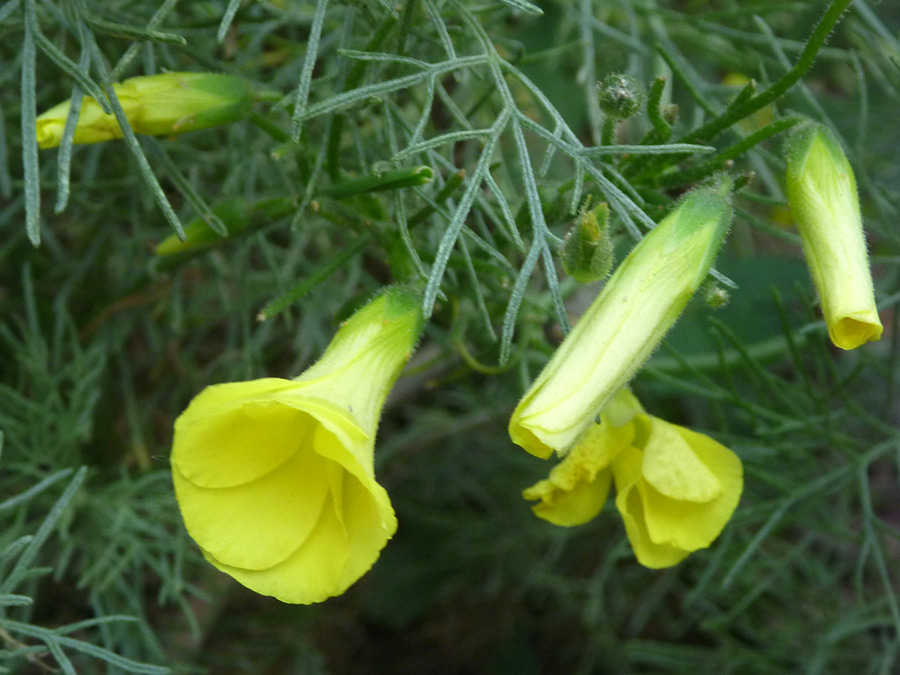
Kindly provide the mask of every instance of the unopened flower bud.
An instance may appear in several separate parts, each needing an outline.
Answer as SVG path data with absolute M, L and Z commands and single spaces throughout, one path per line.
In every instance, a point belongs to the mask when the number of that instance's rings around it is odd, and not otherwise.
M 514 411 L 509 424 L 510 438 L 538 458 L 547 458 L 554 452 L 563 456 L 594 421 L 598 413 L 631 378 L 649 357 L 706 277 L 730 224 L 732 212 L 728 199 L 723 193 L 728 186 L 724 181 L 719 188 L 704 187 L 693 191 L 636 246 L 616 270 L 601 292 L 560 346 Z
M 726 306 L 730 299 L 730 295 L 728 291 L 720 286 L 716 282 L 706 284 L 703 290 L 703 298 L 706 305 L 713 309 L 719 309 Z
M 606 77 L 603 81 L 598 83 L 599 106 L 606 116 L 619 120 L 629 119 L 639 111 L 642 97 L 639 86 L 635 79 L 625 74 L 613 74 Z
M 252 102 L 252 92 L 248 82 L 238 77 L 213 73 L 170 72 L 155 75 L 134 77 L 112 86 L 132 129 L 137 133 L 151 135 L 173 135 L 240 120 L 248 113 Z M 105 113 L 93 98 L 85 97 L 82 103 L 73 141 L 78 144 L 88 144 L 123 138 L 123 133 L 114 115 Z M 36 133 L 40 148 L 50 148 L 60 145 L 71 102 L 65 101 L 49 109 L 36 119 Z
M 610 272 L 613 262 L 613 249 L 608 229 L 609 209 L 605 202 L 590 210 L 583 210 L 563 241 L 561 255 L 563 269 L 579 283 L 589 283 L 603 279 Z
M 868 260 L 855 179 L 852 169 L 838 141 L 831 130 L 821 124 L 807 124 L 793 133 L 787 144 L 787 165 L 786 190 L 792 213 L 797 224 L 813 282 L 817 289 L 831 340 L 839 348 L 849 350 L 880 339 L 883 329 L 875 303 L 873 285 Z

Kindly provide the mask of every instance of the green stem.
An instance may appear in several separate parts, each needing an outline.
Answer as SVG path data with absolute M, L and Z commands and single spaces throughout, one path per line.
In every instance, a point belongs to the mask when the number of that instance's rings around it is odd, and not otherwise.
M 710 139 L 736 122 L 756 112 L 783 95 L 808 71 L 814 62 L 816 56 L 843 13 L 853 0 L 834 0 L 815 29 L 794 67 L 771 86 L 757 96 L 751 98 L 741 105 L 730 107 L 723 114 L 685 136 L 680 142 Z
M 664 141 L 670 137 L 672 132 L 672 126 L 663 116 L 660 109 L 660 104 L 666 81 L 663 76 L 658 76 L 651 85 L 648 95 L 647 108 L 648 117 L 659 137 Z
M 612 116 L 607 116 L 604 121 L 601 133 L 601 142 L 602 146 L 609 146 L 614 144 L 616 120 Z
M 318 194 L 334 198 L 339 198 L 366 193 L 398 189 L 406 187 L 425 185 L 432 180 L 433 170 L 427 166 L 419 166 L 412 168 L 407 168 L 376 175 L 368 175 L 322 188 Z
M 444 186 L 438 192 L 433 199 L 434 205 L 439 205 L 443 203 L 459 188 L 463 181 L 466 174 L 465 170 L 460 170 L 449 178 Z M 435 212 L 436 207 L 429 204 L 412 215 L 407 222 L 408 227 L 416 225 L 422 222 Z
M 288 143 L 290 140 L 290 135 L 275 124 L 264 117 L 256 113 L 251 113 L 248 118 L 250 122 L 270 135 L 275 140 L 281 143 Z
M 281 313 L 291 305 L 303 297 L 319 284 L 328 278 L 355 255 L 364 249 L 372 239 L 371 234 L 363 234 L 347 247 L 340 250 L 323 264 L 318 267 L 290 290 L 271 301 L 260 311 L 258 317 L 259 321 L 265 321 Z
M 794 116 L 775 121 L 714 156 L 701 164 L 681 170 L 657 176 L 653 184 L 660 187 L 670 187 L 698 180 L 707 176 L 722 168 L 727 161 L 735 159 L 751 148 L 765 140 L 800 123 L 804 119 L 798 116 Z

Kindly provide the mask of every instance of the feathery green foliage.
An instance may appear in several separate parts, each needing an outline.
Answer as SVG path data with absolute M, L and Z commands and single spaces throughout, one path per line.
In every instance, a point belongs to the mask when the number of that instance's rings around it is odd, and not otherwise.
M 6 0 L 0 4 L 0 566 L 0 672 L 506 673 L 891 673 L 900 668 L 900 313 L 900 164 L 894 111 L 900 101 L 900 8 L 888 2 L 737 0 L 501 0 L 125 2 Z M 620 524 L 608 513 L 580 528 L 558 529 L 533 517 L 520 492 L 548 469 L 510 444 L 505 431 L 511 408 L 600 287 L 579 284 L 561 270 L 561 243 L 584 205 L 606 203 L 617 261 L 690 189 L 725 171 L 735 179 L 733 231 L 713 274 L 732 300 L 715 311 L 696 299 L 632 386 L 650 412 L 710 434 L 742 457 L 747 486 L 735 516 L 717 543 L 672 569 L 654 573 L 636 564 Z M 379 432 L 376 468 L 396 507 L 401 527 L 373 570 L 344 596 L 315 607 L 290 607 L 248 592 L 208 566 L 181 524 L 167 467 L 173 420 L 206 384 L 298 373 L 321 353 L 338 324 L 379 288 L 394 281 L 420 284 L 429 321 L 420 350 L 393 394 Z M 856 171 L 885 336 L 882 341 L 845 354 L 831 348 L 786 207 L 781 139 L 807 116 L 834 129 Z M 213 71 L 245 77 L 254 85 L 254 112 L 244 121 L 167 138 L 134 135 L 110 83 L 165 71 Z M 123 141 L 73 146 L 78 102 L 90 96 L 123 123 Z M 627 120 L 603 113 L 596 82 L 623 73 L 640 88 L 641 110 Z M 35 116 L 71 96 L 73 103 L 59 149 L 37 150 Z

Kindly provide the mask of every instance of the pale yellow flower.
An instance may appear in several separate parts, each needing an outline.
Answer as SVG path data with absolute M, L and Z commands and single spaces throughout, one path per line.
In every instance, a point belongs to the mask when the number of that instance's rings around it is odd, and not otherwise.
M 252 100 L 249 84 L 244 80 L 233 76 L 211 73 L 187 72 L 169 72 L 155 75 L 134 77 L 113 85 L 113 89 L 133 130 L 137 133 L 151 135 L 173 135 L 235 121 L 245 116 L 249 111 Z M 114 115 L 105 113 L 92 97 L 83 97 L 74 136 L 75 144 L 90 144 L 122 138 L 123 133 Z M 36 133 L 40 148 L 50 148 L 60 145 L 71 102 L 67 100 L 49 109 L 36 119 Z
M 813 282 L 818 292 L 830 338 L 838 348 L 849 350 L 881 338 L 883 328 L 877 311 L 863 230 L 856 184 L 852 169 L 838 141 L 831 130 L 820 124 L 807 124 L 794 133 L 788 144 L 786 191 L 803 243 L 803 248 Z
M 176 421 L 171 462 L 176 495 L 188 531 L 211 563 L 254 591 L 292 603 L 314 603 L 342 593 L 372 566 L 398 525 L 388 495 L 374 476 L 374 441 L 383 402 L 417 341 L 421 320 L 418 297 L 402 289 L 391 289 L 362 308 L 341 327 L 321 359 L 295 380 L 271 378 L 206 387 Z
M 522 492 L 525 499 L 540 500 L 532 508 L 538 517 L 560 526 L 572 526 L 586 523 L 601 513 L 614 476 L 617 494 L 616 504 L 625 524 L 626 533 L 638 560 L 644 566 L 655 569 L 675 565 L 692 552 L 709 546 L 721 532 L 736 508 L 743 486 L 741 461 L 733 452 L 707 436 L 647 414 L 633 395 L 626 389 L 619 392 L 600 416 L 600 423 L 593 424 L 564 459 L 551 470 L 549 476 Z

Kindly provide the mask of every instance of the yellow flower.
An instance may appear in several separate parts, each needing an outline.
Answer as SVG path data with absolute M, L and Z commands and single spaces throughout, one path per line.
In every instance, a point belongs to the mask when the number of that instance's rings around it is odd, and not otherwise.
M 571 451 L 550 473 L 548 478 L 523 491 L 525 499 L 541 500 L 532 508 L 536 515 L 556 525 L 573 526 L 587 522 L 600 513 L 607 498 L 614 476 L 617 494 L 616 504 L 625 524 L 626 532 L 638 560 L 644 566 L 655 569 L 675 565 L 692 552 L 709 546 L 720 533 L 736 508 L 743 488 L 742 468 L 739 458 L 727 448 L 706 436 L 646 414 L 638 401 L 627 389 L 622 389 L 601 414 L 601 422 L 591 426 Z
M 513 441 L 538 457 L 548 458 L 554 451 L 563 456 L 593 422 L 597 414 L 630 379 L 651 354 L 706 276 L 726 234 L 732 213 L 728 200 L 719 189 L 701 188 L 692 192 L 637 245 L 617 269 L 599 295 L 558 349 L 513 412 L 509 425 L 509 433 Z
M 415 345 L 421 324 L 419 298 L 404 289 L 392 288 L 361 309 L 342 326 L 319 361 L 294 380 L 271 378 L 206 387 L 176 421 L 171 462 L 176 495 L 188 531 L 213 565 L 254 591 L 292 603 L 314 603 L 342 593 L 372 566 L 398 525 L 388 495 L 374 477 L 374 442 L 383 401 Z
M 236 77 L 221 74 L 188 72 L 169 72 L 157 75 L 134 77 L 113 85 L 113 89 L 133 130 L 137 133 L 152 135 L 173 135 L 235 121 L 245 116 L 249 110 L 252 100 L 250 86 L 246 81 Z M 93 98 L 83 97 L 74 136 L 74 143 L 87 144 L 122 138 L 122 131 L 114 115 L 105 113 Z M 67 100 L 49 109 L 36 119 L 36 133 L 40 148 L 50 148 L 60 145 L 71 102 Z
M 743 489 L 743 472 L 740 460 L 732 451 L 705 435 L 648 415 L 635 416 L 635 442 L 620 453 L 612 466 L 617 493 L 616 505 L 623 519 L 628 537 L 638 561 L 646 567 L 655 569 L 673 566 L 695 551 L 709 546 L 718 536 L 734 512 Z
M 855 179 L 852 169 L 831 129 L 818 124 L 807 124 L 794 133 L 788 144 L 786 191 L 803 243 L 803 248 L 813 281 L 817 289 L 831 340 L 839 348 L 849 350 L 880 339 L 883 331 L 874 298 L 873 284 L 869 267 Z

